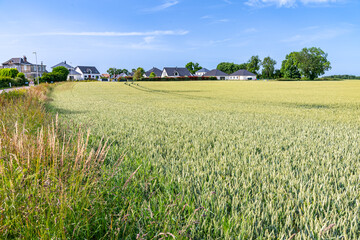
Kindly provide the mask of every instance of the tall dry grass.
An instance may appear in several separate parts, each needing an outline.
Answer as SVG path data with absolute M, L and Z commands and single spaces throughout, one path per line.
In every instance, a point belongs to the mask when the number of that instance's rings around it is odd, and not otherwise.
M 1 110 L 0 119 L 1 128 L 0 135 L 0 238 L 50 239 L 81 238 L 98 238 L 105 235 L 107 226 L 106 213 L 101 206 L 106 207 L 103 191 L 107 181 L 112 175 L 108 172 L 103 171 L 103 163 L 109 148 L 106 142 L 95 150 L 88 150 L 89 131 L 85 136 L 80 130 L 76 136 L 69 136 L 63 131 L 59 129 L 57 119 L 52 120 L 43 107 L 50 86 L 41 86 L 27 91 L 17 91 L 0 95 L 0 106 Z

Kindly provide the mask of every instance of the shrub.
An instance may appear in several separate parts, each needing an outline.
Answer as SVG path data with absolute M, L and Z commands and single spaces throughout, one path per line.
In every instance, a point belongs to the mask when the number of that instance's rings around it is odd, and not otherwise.
M 10 68 L 6 68 L 4 69 L 0 69 L 0 76 L 5 77 L 15 78 L 19 72 L 17 69 L 13 68 L 9 69 Z
M 0 88 L 4 88 L 9 87 L 9 83 L 12 83 L 13 79 L 10 77 L 6 77 L 0 76 Z

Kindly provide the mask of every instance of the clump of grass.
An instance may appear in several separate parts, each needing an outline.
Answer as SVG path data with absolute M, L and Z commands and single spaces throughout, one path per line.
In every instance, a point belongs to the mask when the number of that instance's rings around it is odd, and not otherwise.
M 45 112 L 42 102 L 46 100 L 47 85 L 25 91 L 15 91 L 0 96 L 1 115 L 0 150 L 0 238 L 24 238 L 28 239 L 39 238 L 45 239 L 60 238 L 92 238 L 103 233 L 106 226 L 99 220 L 104 218 L 103 211 L 100 205 L 104 204 L 104 196 L 101 189 L 106 181 L 104 177 L 103 164 L 109 148 L 107 144 L 100 145 L 96 150 L 88 151 L 87 147 L 89 136 L 89 132 L 85 138 L 81 131 L 75 136 L 68 136 L 58 128 L 57 119 L 49 123 L 50 116 Z

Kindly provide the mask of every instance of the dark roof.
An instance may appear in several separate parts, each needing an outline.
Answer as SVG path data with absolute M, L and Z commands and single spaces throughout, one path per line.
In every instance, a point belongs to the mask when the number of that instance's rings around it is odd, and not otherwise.
M 255 74 L 243 69 L 239 70 L 229 76 L 256 76 L 256 74 Z
M 205 69 L 207 68 L 203 68 L 197 71 L 197 72 L 201 73 L 199 72 L 205 72 L 206 73 L 210 71 L 211 70 Z
M 85 74 L 100 74 L 100 72 L 95 68 L 97 67 L 91 66 L 78 66 L 75 68 L 79 68 L 82 73 Z
M 74 70 L 70 70 L 69 73 L 69 75 L 82 75 Z
M 167 73 L 169 77 L 179 77 L 188 76 L 192 76 L 192 75 L 187 68 L 170 67 L 165 67 L 164 69 Z M 178 74 L 179 75 L 175 75 L 176 71 Z
M 61 66 L 67 68 L 68 69 L 72 69 L 73 67 L 67 64 L 65 60 L 64 62 L 62 62 L 50 68 L 54 69 L 53 68 Z
M 14 64 L 32 64 L 30 63 L 26 60 L 26 62 L 24 58 L 11 58 L 11 59 L 3 63 L 3 65 Z
M 145 72 L 146 77 L 149 77 L 152 72 L 154 72 L 154 73 L 157 77 L 161 77 L 162 73 L 163 72 L 159 69 L 155 67 L 153 67 L 153 68 Z
M 214 69 L 210 71 L 203 75 L 203 76 L 207 77 L 218 76 L 227 76 L 229 75 L 217 69 Z

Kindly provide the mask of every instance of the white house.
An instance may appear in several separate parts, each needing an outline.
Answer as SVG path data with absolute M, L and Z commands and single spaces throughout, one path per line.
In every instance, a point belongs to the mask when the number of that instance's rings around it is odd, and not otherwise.
M 67 80 L 83 80 L 81 74 L 79 72 L 75 71 L 75 68 L 70 65 L 66 63 L 66 61 L 62 62 L 50 68 L 53 69 L 60 66 L 67 68 L 69 70 L 69 74 Z
M 204 76 L 207 72 L 211 71 L 205 68 L 202 68 L 202 69 L 196 72 L 195 71 L 195 75 L 199 77 Z
M 250 72 L 246 70 L 242 70 L 244 69 L 240 70 L 239 70 L 229 76 L 229 80 L 256 80 L 257 78 L 256 79 L 256 74 Z
M 229 75 L 217 69 L 213 69 L 215 70 L 212 70 L 203 75 L 205 77 L 215 77 L 219 80 L 227 80 L 229 79 Z
M 165 67 L 162 72 L 161 78 L 169 77 L 173 78 L 182 77 L 188 77 L 193 76 L 189 71 L 187 68 L 169 67 Z
M 101 78 L 101 74 L 100 73 L 97 69 L 96 67 L 92 66 L 77 66 L 75 69 L 76 72 L 80 74 L 79 78 L 76 80 L 86 80 L 95 79 L 97 80 Z

